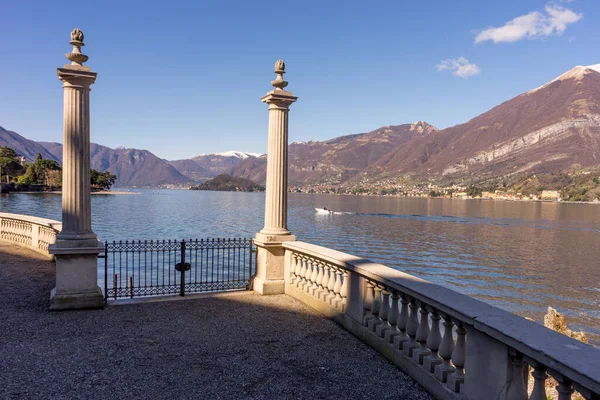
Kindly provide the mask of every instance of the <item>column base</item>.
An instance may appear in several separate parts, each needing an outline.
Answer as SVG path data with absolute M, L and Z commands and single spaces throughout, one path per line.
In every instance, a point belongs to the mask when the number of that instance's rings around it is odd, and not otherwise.
M 50 310 L 55 311 L 64 310 L 87 309 L 100 309 L 104 307 L 104 297 L 100 288 L 101 287 L 96 287 L 97 290 L 93 292 L 79 293 L 70 293 L 56 294 L 56 288 L 52 289 L 50 297 Z
M 56 285 L 51 294 L 51 310 L 83 309 L 88 308 L 102 308 L 104 304 L 103 294 L 98 285 L 98 255 L 105 250 L 101 242 L 87 242 L 85 248 L 80 242 L 74 243 L 72 247 L 67 247 L 69 241 L 65 240 L 49 246 L 49 253 L 55 255 L 56 273 Z
M 296 239 L 295 235 L 289 234 L 276 234 L 264 233 L 263 231 L 255 233 L 254 243 L 258 246 L 266 247 L 271 246 L 280 246 L 282 242 L 295 241 Z
M 256 270 L 256 275 L 253 281 L 253 287 L 254 291 L 262 295 L 268 295 L 281 294 L 285 293 L 284 268 L 284 250 L 282 246 L 282 242 L 295 241 L 295 236 L 291 234 L 278 235 L 274 234 L 265 234 L 259 231 L 255 237 L 254 242 L 257 247 Z
M 266 280 L 261 278 L 255 277 L 253 281 L 253 290 L 261 295 L 265 295 L 284 294 L 285 292 L 285 280 L 272 280 L 274 279 Z

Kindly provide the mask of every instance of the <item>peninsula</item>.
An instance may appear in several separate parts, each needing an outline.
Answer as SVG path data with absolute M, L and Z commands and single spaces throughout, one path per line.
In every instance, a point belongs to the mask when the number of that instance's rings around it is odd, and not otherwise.
M 190 190 L 203 190 L 224 191 L 255 192 L 264 191 L 265 188 L 246 178 L 235 177 L 228 174 L 221 174 L 209 180 L 202 184 L 190 187 Z

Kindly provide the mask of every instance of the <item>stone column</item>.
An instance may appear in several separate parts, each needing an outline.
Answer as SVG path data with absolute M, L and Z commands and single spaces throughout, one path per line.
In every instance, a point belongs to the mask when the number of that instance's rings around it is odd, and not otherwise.
M 89 99 L 90 85 L 94 83 L 97 74 L 82 64 L 88 60 L 87 56 L 81 53 L 84 36 L 80 29 L 75 29 L 71 34 L 72 52 L 65 55 L 72 63 L 57 69 L 58 77 L 64 84 L 63 162 L 62 177 L 62 230 L 57 236 L 56 244 L 49 246 L 49 253 L 55 255 L 56 263 L 56 286 L 51 293 L 51 310 L 90 308 L 101 308 L 103 304 L 103 295 L 97 283 L 98 276 L 97 257 L 103 250 L 103 245 L 98 240 L 91 226 L 90 171 L 90 110 Z
M 269 105 L 269 120 L 265 212 L 264 228 L 256 234 L 254 241 L 257 247 L 257 270 L 254 282 L 254 290 L 261 294 L 276 294 L 284 292 L 284 263 L 282 242 L 287 241 L 294 241 L 295 237 L 290 232 L 287 227 L 287 186 L 288 164 L 288 118 L 289 106 L 298 99 L 285 89 L 288 83 L 282 79 L 285 72 L 285 65 L 282 60 L 278 60 L 275 65 L 276 79 L 271 82 L 275 89 L 267 93 L 261 100 Z

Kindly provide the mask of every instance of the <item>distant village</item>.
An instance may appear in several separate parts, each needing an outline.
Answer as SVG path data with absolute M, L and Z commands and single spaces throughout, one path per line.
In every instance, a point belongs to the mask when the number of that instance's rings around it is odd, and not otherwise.
M 596 194 L 587 198 L 581 196 L 573 195 L 572 190 L 542 190 L 537 193 L 524 193 L 512 187 L 490 188 L 485 189 L 472 185 L 468 186 L 460 185 L 443 186 L 435 184 L 398 183 L 395 179 L 385 179 L 377 181 L 372 181 L 365 180 L 352 184 L 333 185 L 329 184 L 310 184 L 298 186 L 290 186 L 288 191 L 298 193 L 338 194 L 421 197 L 467 199 L 485 199 L 515 201 L 571 201 L 600 203 L 600 196 Z M 600 178 L 594 178 L 594 183 L 600 184 Z M 581 193 L 581 189 L 576 192 Z

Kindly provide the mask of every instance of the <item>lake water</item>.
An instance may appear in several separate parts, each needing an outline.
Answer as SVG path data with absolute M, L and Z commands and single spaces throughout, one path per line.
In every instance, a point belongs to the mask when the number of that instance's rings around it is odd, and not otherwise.
M 299 239 L 370 259 L 469 295 L 504 309 L 541 321 L 548 305 L 566 314 L 571 328 L 585 331 L 596 346 L 600 343 L 600 205 L 577 204 L 393 197 L 289 194 L 289 228 Z M 92 195 L 93 228 L 101 240 L 182 239 L 214 237 L 251 237 L 262 228 L 264 215 L 264 193 L 246 193 L 136 189 L 137 195 Z M 0 211 L 33 215 L 60 220 L 61 197 L 54 194 L 0 194 Z M 314 208 L 323 206 L 353 214 L 320 215 L 315 213 Z

